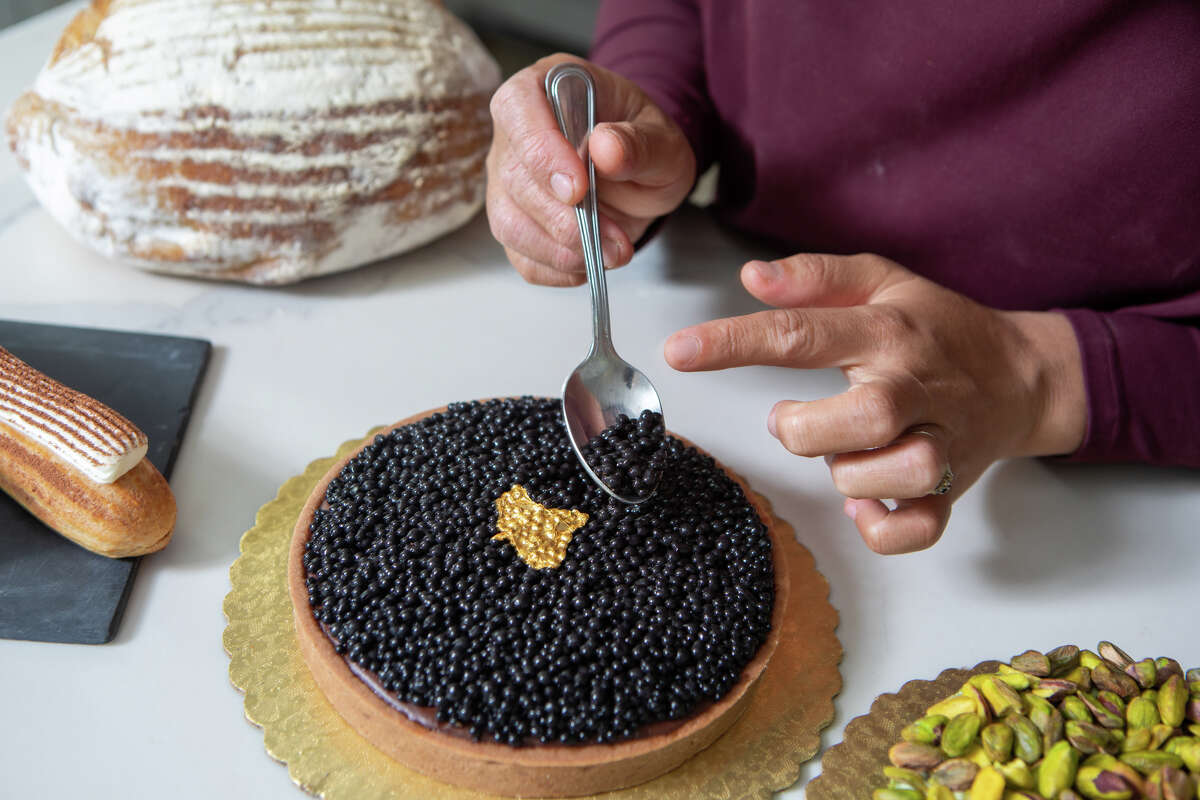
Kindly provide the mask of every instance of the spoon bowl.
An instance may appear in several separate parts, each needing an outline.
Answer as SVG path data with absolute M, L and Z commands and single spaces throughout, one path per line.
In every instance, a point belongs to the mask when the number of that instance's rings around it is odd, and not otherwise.
M 619 423 L 623 415 L 637 421 L 645 410 L 661 416 L 661 401 L 650 380 L 616 353 L 611 341 L 610 322 L 597 212 L 594 168 L 588 149 L 588 140 L 595 123 L 595 89 L 590 74 L 576 63 L 563 63 L 552 68 L 546 77 L 546 93 L 563 134 L 580 155 L 588 169 L 588 193 L 575 209 L 581 237 L 593 312 L 593 343 L 589 354 L 567 378 L 563 387 L 563 416 L 571 444 L 586 473 L 612 496 L 625 503 L 641 503 L 653 495 L 656 485 L 643 493 L 618 492 L 599 476 L 586 456 L 587 445 Z

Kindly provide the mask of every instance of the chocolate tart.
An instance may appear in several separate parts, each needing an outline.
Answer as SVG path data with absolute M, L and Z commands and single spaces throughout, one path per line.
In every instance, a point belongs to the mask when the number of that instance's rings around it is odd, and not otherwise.
M 729 689 L 714 702 L 702 703 L 681 719 L 668 719 L 641 726 L 634 736 L 608 742 L 553 743 L 523 742 L 518 746 L 473 738 L 464 728 L 434 720 L 431 709 L 413 706 L 388 695 L 375 676 L 339 653 L 327 627 L 315 618 L 306 581 L 305 553 L 316 513 L 325 505 L 328 486 L 377 437 L 369 439 L 329 469 L 314 488 L 296 522 L 288 554 L 288 583 L 299 649 L 317 685 L 334 709 L 354 730 L 383 753 L 410 768 L 444 782 L 493 794 L 550 797 L 587 795 L 636 785 L 668 772 L 708 746 L 732 726 L 743 713 L 777 645 L 789 591 L 789 578 L 778 537 L 789 529 L 773 517 L 765 500 L 749 489 L 743 479 L 714 461 L 713 465 L 739 487 L 770 538 L 775 592 L 768 634 Z M 447 410 L 443 407 L 411 416 L 381 432 L 381 436 Z M 684 445 L 706 455 L 685 440 L 675 437 Z

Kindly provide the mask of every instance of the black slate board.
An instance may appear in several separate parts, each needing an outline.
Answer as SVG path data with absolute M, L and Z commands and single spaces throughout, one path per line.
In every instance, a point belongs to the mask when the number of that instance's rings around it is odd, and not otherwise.
M 148 457 L 168 480 L 191 412 L 196 392 L 212 348 L 209 342 L 196 339 L 25 323 L 0 320 L 0 345 L 45 374 L 116 409 L 144 431 L 149 439 Z M 0 638 L 92 644 L 108 643 L 116 633 L 140 558 L 112 559 L 96 555 L 55 533 L 0 491 Z

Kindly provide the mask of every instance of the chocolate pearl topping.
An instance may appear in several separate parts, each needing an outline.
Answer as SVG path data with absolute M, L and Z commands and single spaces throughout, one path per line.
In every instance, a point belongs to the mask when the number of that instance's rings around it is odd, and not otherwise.
M 655 490 L 670 454 L 665 447 L 665 430 L 662 414 L 645 409 L 636 420 L 619 413 L 614 424 L 605 429 L 582 448 L 583 455 L 593 472 L 616 494 L 626 498 L 645 498 Z
M 738 486 L 707 457 L 670 436 L 662 447 L 660 488 L 650 500 L 632 507 L 613 500 L 585 475 L 565 436 L 558 400 L 523 398 L 453 404 L 448 410 L 375 438 L 328 484 L 326 504 L 315 512 L 303 561 L 311 607 L 341 655 L 368 672 L 399 702 L 436 709 L 436 718 L 474 736 L 509 744 L 609 742 L 636 736 L 646 724 L 682 718 L 729 692 L 770 631 L 774 592 L 771 543 L 764 526 Z M 560 567 L 538 569 L 525 565 L 508 542 L 496 540 L 496 498 L 518 483 L 542 506 L 585 511 L 589 521 L 576 531 Z

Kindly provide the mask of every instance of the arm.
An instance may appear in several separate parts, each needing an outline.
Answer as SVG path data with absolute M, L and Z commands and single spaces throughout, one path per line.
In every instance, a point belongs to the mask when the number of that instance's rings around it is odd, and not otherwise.
M 717 115 L 708 96 L 703 54 L 703 32 L 699 13 L 694 0 L 605 0 L 597 17 L 595 40 L 591 52 L 591 60 L 633 81 L 678 125 L 691 145 L 697 161 L 697 175 L 712 164 Z
M 1080 347 L 1089 410 L 1087 427 L 1082 445 L 1070 458 L 1077 461 L 1138 461 L 1161 465 L 1200 467 L 1200 291 L 1171 302 L 1104 313 L 1085 309 L 1065 310 Z

